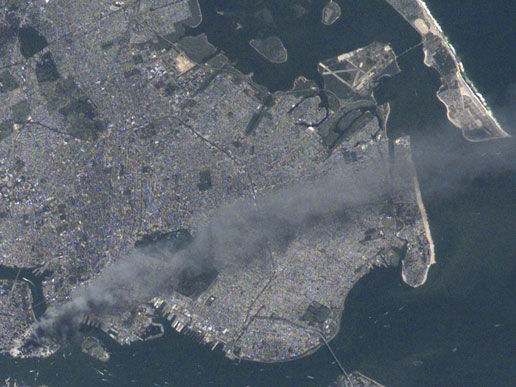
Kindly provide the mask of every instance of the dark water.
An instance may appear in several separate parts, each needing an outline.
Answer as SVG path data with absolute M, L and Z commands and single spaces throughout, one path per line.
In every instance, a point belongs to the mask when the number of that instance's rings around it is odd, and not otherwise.
M 321 79 L 317 71 L 317 63 L 322 60 L 369 44 L 375 40 L 391 43 L 395 51 L 400 53 L 405 49 L 420 42 L 418 36 L 406 23 L 400 23 L 400 17 L 382 0 L 350 0 L 341 2 L 342 16 L 331 28 L 321 24 L 321 11 L 325 1 L 280 1 L 200 0 L 205 22 L 195 32 L 205 32 L 212 43 L 226 53 L 243 73 L 254 73 L 254 81 L 267 86 L 270 91 L 291 89 L 295 77 L 302 75 L 321 84 Z M 288 52 L 289 60 L 284 64 L 278 65 L 267 62 L 248 44 L 249 40 L 256 38 L 264 38 L 271 35 L 276 35 L 281 39 Z M 268 23 L 260 12 L 266 5 L 269 10 L 272 22 Z M 292 4 L 299 4 L 307 13 L 300 18 Z M 237 29 L 238 24 L 244 28 Z
M 355 286 L 348 297 L 340 333 L 331 344 L 347 369 L 357 369 L 389 386 L 458 386 L 513 385 L 516 377 L 516 176 L 508 167 L 516 165 L 512 142 L 466 143 L 458 130 L 447 124 L 444 108 L 434 96 L 440 82 L 435 73 L 422 64 L 422 52 L 418 48 L 400 59 L 401 75 L 383 82 L 376 94 L 379 101 L 391 101 L 390 135 L 408 133 L 413 136 L 415 154 L 437 251 L 438 264 L 433 266 L 426 286 L 413 290 L 402 283 L 399 269 L 379 269 L 368 275 Z M 305 18 L 294 19 L 287 6 L 291 1 L 264 1 L 271 9 L 275 24 L 267 25 L 248 15 L 259 9 L 256 1 L 205 0 L 200 2 L 205 17 L 203 24 L 193 32 L 205 31 L 212 43 L 227 53 L 241 71 L 255 74 L 255 80 L 274 90 L 287 90 L 296 76 L 303 75 L 321 82 L 314 68 L 318 61 L 364 46 L 374 40 L 389 42 L 398 54 L 419 42 L 417 34 L 382 0 L 341 0 L 343 18 L 330 28 L 319 23 L 322 1 L 302 2 L 310 12 Z M 101 364 L 81 353 L 74 344 L 49 359 L 20 361 L 1 358 L 0 378 L 14 377 L 32 384 L 96 386 L 101 385 L 247 386 L 325 386 L 340 374 L 325 348 L 312 356 L 292 362 L 270 365 L 247 363 L 236 364 L 225 359 L 221 351 L 198 345 L 194 339 L 169 331 L 163 339 L 123 348 L 106 341 L 112 356 L 110 363 Z M 431 0 L 429 5 L 461 55 L 470 76 L 497 104 L 501 120 L 510 121 L 510 92 L 506 87 L 516 79 L 516 38 L 513 33 L 513 2 L 499 0 L 462 2 L 458 0 Z M 270 34 L 280 35 L 289 53 L 289 61 L 282 65 L 268 64 L 247 45 L 251 37 L 263 37 Z M 215 13 L 217 8 L 235 15 L 225 19 Z M 231 26 L 237 22 L 245 26 L 237 34 Z M 489 31 L 487 39 L 481 31 Z M 427 168 L 431 159 L 433 168 Z
M 428 3 L 434 16 L 442 22 L 443 28 L 456 49 L 470 77 L 489 102 L 502 124 L 514 127 L 516 120 L 516 57 L 515 53 L 516 29 L 516 7 L 514 2 L 505 0 L 471 0 L 466 2 L 459 0 L 430 0 Z

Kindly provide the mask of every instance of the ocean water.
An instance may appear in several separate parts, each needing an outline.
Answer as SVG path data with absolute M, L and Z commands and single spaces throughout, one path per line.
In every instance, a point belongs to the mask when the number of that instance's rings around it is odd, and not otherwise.
M 357 369 L 389 386 L 466 386 L 513 385 L 516 379 L 516 189 L 514 146 L 510 141 L 473 144 L 464 141 L 459 131 L 447 123 L 444 108 L 434 96 L 440 82 L 436 73 L 422 65 L 422 51 L 417 48 L 400 59 L 401 74 L 382 83 L 376 93 L 378 101 L 391 101 L 390 135 L 394 136 L 407 133 L 412 135 L 415 159 L 432 228 L 438 263 L 432 267 L 427 284 L 415 290 L 402 283 L 399 268 L 377 269 L 362 279 L 352 290 L 347 300 L 340 334 L 330 343 L 347 370 Z M 296 76 L 302 75 L 320 82 L 315 66 L 318 61 L 364 46 L 374 40 L 389 42 L 398 53 L 418 43 L 418 35 L 382 0 L 341 0 L 342 18 L 330 28 L 318 22 L 324 1 L 302 2 L 310 12 L 305 18 L 295 19 L 279 1 L 262 1 L 271 8 L 276 23 L 265 25 L 248 15 L 256 9 L 258 1 L 200 0 L 205 22 L 191 33 L 206 32 L 210 41 L 225 52 L 242 72 L 254 72 L 254 80 L 274 90 L 287 90 Z M 339 376 L 339 370 L 325 348 L 307 358 L 280 364 L 235 363 L 225 359 L 222 352 L 198 344 L 194 339 L 168 330 L 164 338 L 123 348 L 106 339 L 106 344 L 112 355 L 110 362 L 105 365 L 83 354 L 75 342 L 48 359 L 15 360 L 5 357 L 0 358 L 0 381 L 9 377 L 30 384 L 93 386 L 101 385 L 176 386 L 325 386 Z M 511 85 L 516 79 L 516 38 L 513 25 L 516 7 L 511 1 L 493 0 L 488 1 L 430 0 L 428 4 L 462 58 L 468 74 L 491 102 L 503 123 L 516 125 L 511 113 Z M 283 65 L 269 65 L 247 45 L 248 39 L 269 34 L 279 35 L 289 53 L 289 61 Z M 236 34 L 228 20 L 240 23 L 245 27 Z M 234 14 L 229 19 L 216 14 L 217 9 Z

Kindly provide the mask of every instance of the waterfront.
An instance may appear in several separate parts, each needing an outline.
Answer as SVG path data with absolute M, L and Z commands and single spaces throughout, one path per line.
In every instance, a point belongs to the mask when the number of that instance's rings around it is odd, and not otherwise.
M 483 153 L 499 151 L 497 143 L 477 145 L 464 143 L 459 131 L 446 123 L 443 106 L 435 99 L 435 90 L 439 87 L 437 75 L 423 65 L 421 50 L 415 50 L 400 60 L 403 73 L 394 79 L 385 81 L 377 93 L 379 100 L 392 100 L 393 111 L 389 123 L 393 132 L 408 132 L 414 135 L 416 152 L 415 157 L 420 164 L 422 188 L 432 227 L 438 263 L 432 267 L 428 282 L 424 287 L 414 290 L 402 284 L 399 269 L 379 269 L 366 277 L 353 289 L 347 301 L 340 333 L 331 344 L 347 369 L 360 369 L 363 373 L 389 385 L 509 385 L 514 376 L 515 350 L 513 343 L 516 330 L 515 274 L 516 248 L 514 240 L 516 213 L 516 183 L 513 175 L 491 169 L 480 178 L 457 182 L 455 173 L 462 168 L 482 170 L 481 166 L 463 162 L 452 168 L 450 154 L 464 155 L 464 160 L 478 161 Z M 261 385 L 326 385 L 338 376 L 339 370 L 324 347 L 313 356 L 293 362 L 270 365 L 247 363 L 235 364 L 224 358 L 220 350 L 212 352 L 206 347 L 198 345 L 194 339 L 168 330 L 165 338 L 124 348 L 108 341 L 111 360 L 107 365 L 101 364 L 81 353 L 78 345 L 74 344 L 48 359 L 23 361 L 3 358 L 0 367 L 1 380 L 10 376 L 30 384 L 67 385 L 175 385 L 179 386 L 198 385 L 256 386 Z M 416 42 L 419 37 L 382 1 L 361 2 L 355 1 L 342 6 L 343 18 L 335 24 L 335 36 L 339 35 L 339 28 L 355 29 L 356 40 L 334 48 L 336 54 L 369 43 L 372 38 L 389 40 L 398 53 Z M 255 59 L 244 49 L 239 69 L 255 71 L 257 81 L 278 80 L 277 89 L 289 88 L 295 75 L 311 76 L 307 69 L 319 60 L 333 55 L 328 45 L 314 56 L 313 46 L 299 44 L 300 55 L 292 48 L 288 57 L 309 60 L 311 65 L 298 60 L 275 78 L 271 75 L 276 67 Z M 372 18 L 379 26 L 371 30 L 359 20 L 352 24 L 350 3 L 372 13 Z M 468 69 L 473 61 L 462 49 L 463 44 L 455 44 L 473 81 L 483 77 Z M 495 95 L 504 84 L 498 80 L 479 85 L 481 90 Z M 427 171 L 421 163 L 428 158 L 442 161 L 441 170 Z M 314 43 L 324 31 L 330 43 L 336 42 L 324 29 L 310 31 Z M 210 40 L 224 49 L 234 61 L 238 53 L 233 54 L 206 31 Z M 452 21 L 443 21 L 436 15 L 446 32 Z M 497 44 L 509 51 L 510 44 L 504 39 Z M 500 165 L 511 153 L 499 155 Z M 244 38 L 234 48 L 248 46 Z M 395 41 L 395 34 L 403 36 L 403 40 Z M 207 12 L 205 23 L 212 22 Z M 470 152 L 476 152 L 479 157 L 471 157 Z M 477 60 L 486 60 L 482 54 Z

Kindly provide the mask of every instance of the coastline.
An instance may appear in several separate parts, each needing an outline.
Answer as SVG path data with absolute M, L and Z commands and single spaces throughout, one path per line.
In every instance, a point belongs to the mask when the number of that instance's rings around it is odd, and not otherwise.
M 416 175 L 413 178 L 414 188 L 416 195 L 416 199 L 418 207 L 422 220 L 424 228 L 426 238 L 429 244 L 429 258 L 421 281 L 414 285 L 409 284 L 404 270 L 402 270 L 402 277 L 404 282 L 410 286 L 414 287 L 418 287 L 426 283 L 428 277 L 428 273 L 431 266 L 436 263 L 435 254 L 435 247 L 431 233 L 430 227 L 427 214 L 426 209 L 423 202 L 418 179 Z
M 402 260 L 402 266 L 401 275 L 404 283 L 414 288 L 421 286 L 426 282 L 430 266 L 436 263 L 434 243 L 432 237 L 430 227 L 419 184 L 417 173 L 413 161 L 409 136 L 396 139 L 394 143 L 396 144 L 398 153 L 401 151 L 401 159 L 406 160 L 405 163 L 400 164 L 399 160 L 393 165 L 395 173 L 393 175 L 395 179 L 397 175 L 403 177 L 397 184 L 405 184 L 412 189 L 404 196 L 404 201 L 410 204 L 413 210 L 417 215 L 412 227 L 416 235 L 415 239 L 408 235 L 402 230 L 398 232 L 400 238 L 406 241 L 405 247 L 406 251 Z
M 463 64 L 459 59 L 455 49 L 446 36 L 438 22 L 433 16 L 423 0 L 386 0 L 420 35 L 423 41 L 423 49 L 425 56 L 424 62 L 427 67 L 433 68 L 440 74 L 442 85 L 437 94 L 437 98 L 446 106 L 448 120 L 454 125 L 462 130 L 465 139 L 472 142 L 486 141 L 496 138 L 510 137 L 510 134 L 506 132 L 498 122 L 482 95 L 467 76 Z M 450 59 L 453 61 L 453 69 L 449 68 L 450 63 L 445 62 Z M 434 55 L 440 55 L 440 61 L 435 60 Z M 481 137 L 476 139 L 475 135 L 480 136 L 478 132 L 482 132 Z M 469 98 L 471 102 L 465 101 L 464 97 Z M 460 104 L 454 105 L 459 100 Z M 441 52 L 442 48 L 446 52 Z
M 509 378 L 514 352 L 510 345 L 513 293 L 514 284 L 495 273 L 508 276 L 514 265 L 511 233 L 514 216 L 514 183 L 505 188 L 499 179 L 488 179 L 468 193 L 466 199 L 459 195 L 443 203 L 434 203 L 426 193 L 426 180 L 423 174 L 418 174 L 439 255 L 439 265 L 431 271 L 429 283 L 417 291 L 400 283 L 401 268 L 375 269 L 355 285 L 346 300 L 345 313 L 340 316 L 337 333 L 330 344 L 348 371 L 359 370 L 386 385 L 433 385 L 436 379 L 453 384 L 504 384 Z M 3 360 L 6 382 L 32 385 L 121 383 L 126 386 L 132 383 L 164 385 L 170 382 L 171 375 L 178 385 L 234 384 L 243 385 L 328 385 L 340 372 L 322 344 L 292 359 L 267 364 L 256 361 L 231 361 L 226 358 L 219 345 L 213 352 L 209 345 L 200 345 L 194 333 L 177 333 L 167 322 L 165 337 L 156 340 L 120 346 L 103 333 L 99 333 L 113 355 L 110 363 L 102 364 L 83 354 L 75 343 L 62 348 L 56 355 L 38 359 L 15 359 L 4 353 Z M 470 16 L 478 11 L 476 6 L 453 2 L 441 9 L 441 3 L 425 0 L 457 49 L 469 75 L 491 104 L 491 92 L 507 77 L 485 78 L 485 71 L 496 72 L 486 66 L 484 58 L 492 56 L 498 60 L 497 52 L 509 47 L 510 41 L 499 41 L 505 27 L 499 23 L 505 19 L 502 9 L 489 5 L 489 11 L 496 15 L 493 29 L 502 33 L 485 39 L 492 42 L 492 50 L 478 45 L 479 55 L 475 55 L 477 42 L 470 31 L 485 32 Z M 447 112 L 434 96 L 441 83 L 434 70 L 423 65 L 423 53 L 418 49 L 403 60 L 405 76 L 409 71 L 410 65 L 416 62 L 415 71 L 421 78 L 414 77 L 414 84 L 420 88 L 404 87 L 410 97 L 422 103 L 411 105 L 409 110 L 406 104 L 393 102 L 393 112 L 389 130 L 406 129 L 416 133 L 413 142 L 433 136 L 434 128 L 417 125 L 404 114 L 421 115 L 421 120 L 446 124 L 430 151 L 446 159 L 447 149 L 458 144 L 471 149 L 487 145 L 468 144 L 446 118 Z M 388 11 L 397 22 L 387 24 L 404 31 L 409 30 L 413 39 L 418 41 L 419 35 L 387 5 Z M 378 94 L 378 100 L 387 101 L 398 88 L 394 82 L 385 85 L 387 92 Z M 369 3 L 370 8 L 387 3 L 357 2 L 352 5 Z M 418 160 L 420 147 L 415 145 L 413 157 Z M 30 127 L 30 131 L 46 132 L 44 128 Z M 479 288 L 472 296 L 468 295 L 472 287 Z M 455 294 L 466 295 L 457 302 Z M 461 15 L 464 23 L 456 20 L 457 14 Z M 413 98 L 413 90 L 417 90 L 419 96 Z M 472 51 L 466 49 L 472 40 Z M 167 321 L 157 312 L 160 321 Z M 306 49 L 314 54 L 307 42 Z M 495 104 L 492 110 L 498 115 Z

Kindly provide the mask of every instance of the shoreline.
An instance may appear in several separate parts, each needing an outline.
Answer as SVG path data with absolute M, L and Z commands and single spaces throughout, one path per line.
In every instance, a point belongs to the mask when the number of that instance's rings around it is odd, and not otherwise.
M 446 107 L 448 120 L 462 131 L 465 139 L 472 142 L 486 141 L 490 139 L 512 137 L 501 126 L 487 104 L 485 99 L 466 74 L 463 64 L 459 59 L 455 49 L 449 40 L 423 0 L 385 0 L 392 7 L 420 34 L 423 43 L 424 59 L 425 66 L 435 69 L 439 74 L 442 84 L 437 93 L 437 97 Z M 433 56 L 437 54 L 446 54 L 452 59 L 455 69 L 447 75 L 442 67 L 447 64 L 437 62 Z M 478 131 L 482 130 L 484 138 L 476 138 L 468 136 L 468 132 Z M 463 97 L 469 97 L 473 106 L 465 106 Z M 462 103 L 457 106 L 452 105 L 452 100 L 456 100 L 455 96 L 460 98 Z M 435 46 L 436 42 L 432 40 L 432 36 L 437 37 L 440 45 Z M 445 53 L 438 52 L 438 48 L 444 48 Z M 446 92 L 454 94 L 447 98 Z M 485 118 L 487 122 L 482 122 L 479 118 Z M 452 90 L 451 86 L 456 86 Z M 474 109 L 479 111 L 470 111 Z
M 426 238 L 429 244 L 429 250 L 430 254 L 429 259 L 426 265 L 425 271 L 422 280 L 418 284 L 414 285 L 410 285 L 407 281 L 406 275 L 403 269 L 402 271 L 402 278 L 404 282 L 408 285 L 413 287 L 417 287 L 421 286 L 426 283 L 430 267 L 434 264 L 437 263 L 435 257 L 435 247 L 431 233 L 430 226 L 425 206 L 423 201 L 417 176 L 414 176 L 413 179 L 414 188 L 416 195 L 416 200 L 423 224 Z

